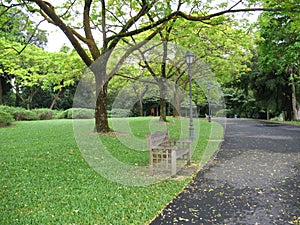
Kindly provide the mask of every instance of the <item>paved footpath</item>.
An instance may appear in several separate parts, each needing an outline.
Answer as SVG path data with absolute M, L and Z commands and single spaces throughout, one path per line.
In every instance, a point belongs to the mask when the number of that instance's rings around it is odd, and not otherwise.
M 182 193 L 173 200 L 151 224 L 153 225 L 162 224 L 205 224 L 259 224 L 263 225 L 274 224 L 278 225 L 283 224 L 296 224 L 295 219 L 299 221 L 300 213 L 300 127 L 252 120 L 237 119 L 227 120 L 224 142 L 216 158 L 210 166 L 199 172 L 193 180 L 185 189 Z

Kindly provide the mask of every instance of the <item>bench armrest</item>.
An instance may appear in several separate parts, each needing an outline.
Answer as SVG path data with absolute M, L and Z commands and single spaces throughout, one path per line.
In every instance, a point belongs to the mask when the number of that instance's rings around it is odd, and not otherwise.
M 152 150 L 176 150 L 177 148 L 177 146 L 173 146 L 167 145 L 168 146 L 160 145 L 158 146 L 154 146 L 153 145 Z
M 188 139 L 170 139 L 171 142 L 185 143 L 192 143 L 192 140 Z

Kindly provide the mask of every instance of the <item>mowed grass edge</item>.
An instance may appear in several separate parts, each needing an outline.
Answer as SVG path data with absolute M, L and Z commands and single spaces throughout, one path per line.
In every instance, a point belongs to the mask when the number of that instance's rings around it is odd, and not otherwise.
M 1 179 L 0 187 L 1 189 L 0 224 L 133 224 L 147 224 L 161 211 L 163 207 L 177 195 L 191 179 L 190 177 L 182 180 L 169 179 L 159 183 L 143 187 L 126 186 L 107 180 L 93 170 L 83 158 L 74 138 L 71 120 L 54 120 L 50 121 L 17 122 L 15 126 L 0 129 L 0 143 L 1 159 L 0 163 Z M 199 120 L 201 129 L 199 142 L 193 161 L 197 162 L 207 145 L 212 125 L 203 120 Z M 142 126 L 134 131 L 143 137 L 145 130 Z M 148 160 L 139 155 L 139 161 L 142 165 Z M 176 129 L 175 125 L 171 124 L 171 135 Z M 212 123 L 220 132 L 223 127 Z M 136 118 L 137 122 L 140 123 L 140 118 Z M 114 139 L 111 145 L 116 145 Z

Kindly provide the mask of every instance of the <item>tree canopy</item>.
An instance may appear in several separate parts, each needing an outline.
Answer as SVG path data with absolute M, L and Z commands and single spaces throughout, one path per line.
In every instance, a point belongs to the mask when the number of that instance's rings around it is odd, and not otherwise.
M 6 82 L 10 82 L 13 89 L 27 106 L 28 110 L 30 107 L 30 103 L 38 88 L 46 89 L 47 88 L 53 88 L 54 91 L 58 91 L 64 87 L 74 85 L 75 77 L 79 79 L 82 73 L 82 66 L 81 61 L 76 54 L 72 53 L 67 54 L 62 52 L 54 53 L 45 52 L 44 50 L 34 45 L 29 45 L 24 49 L 22 54 L 18 54 L 18 49 L 22 49 L 24 47 L 19 43 L 0 38 L 0 56 L 1 60 L 0 65 L 0 74 L 6 74 Z M 25 87 L 29 89 L 29 95 L 24 96 Z
M 182 19 L 210 25 L 208 30 L 211 31 L 215 25 L 224 23 L 223 15 L 230 15 L 241 12 L 266 11 L 288 13 L 292 16 L 296 16 L 296 12 L 299 8 L 299 4 L 292 1 L 287 1 L 283 2 L 278 0 L 267 1 L 263 6 L 258 6 L 262 1 L 250 0 L 246 2 L 242 1 L 226 1 L 213 4 L 212 1 L 200 1 L 192 0 L 183 2 L 179 1 L 135 0 L 125 2 L 121 1 L 87 0 L 83 2 L 79 1 L 67 0 L 57 6 L 54 1 L 32 0 L 25 0 L 13 2 L 5 0 L 0 4 L 9 11 L 16 6 L 28 15 L 40 15 L 41 20 L 45 20 L 61 29 L 73 46 L 75 50 L 85 64 L 91 68 L 94 74 L 96 82 L 97 100 L 95 106 L 95 129 L 99 132 L 105 132 L 109 131 L 107 119 L 107 89 L 109 86 L 109 81 L 113 77 L 129 55 L 144 45 L 146 41 L 150 40 L 160 35 L 162 31 L 167 31 L 171 23 L 178 19 Z M 121 45 L 128 46 L 124 54 L 117 58 L 114 58 L 114 68 L 108 67 L 107 64 L 115 48 Z M 230 38 L 224 38 L 227 43 L 220 43 L 229 47 L 235 44 L 230 42 Z M 227 66 L 228 70 L 234 67 Z M 239 53 L 243 52 L 243 48 L 241 48 Z M 212 52 L 218 52 L 216 48 Z M 210 37 L 212 40 L 217 37 Z M 232 61 L 237 58 L 231 58 Z M 236 37 L 240 34 L 236 33 Z M 136 38 L 139 34 L 140 38 Z

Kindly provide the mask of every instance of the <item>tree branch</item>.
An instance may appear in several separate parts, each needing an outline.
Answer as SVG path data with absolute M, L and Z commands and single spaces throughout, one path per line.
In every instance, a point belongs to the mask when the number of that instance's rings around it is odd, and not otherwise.
M 156 36 L 158 32 L 165 28 L 165 24 L 159 28 L 151 34 L 143 41 L 135 45 L 128 49 L 125 53 L 121 58 L 115 67 L 111 72 L 108 77 L 111 79 L 113 76 L 119 69 L 123 64 L 124 62 L 131 53 L 135 51 L 140 49 L 143 46 L 150 40 L 155 36 Z
M 178 11 L 174 12 L 167 16 L 149 25 L 142 28 L 127 32 L 121 32 L 108 38 L 107 41 L 110 41 L 116 38 L 119 38 L 126 37 L 138 34 L 156 27 L 159 25 L 168 21 L 175 18 L 183 18 L 190 21 L 197 21 L 201 22 L 207 20 L 226 14 L 242 12 L 266 11 L 270 11 L 275 12 L 281 11 L 284 9 L 276 8 L 244 8 L 242 9 L 230 9 L 204 16 L 193 16 L 185 13 L 181 11 Z
M 59 16 L 62 18 L 64 18 L 65 14 L 66 16 L 70 10 L 75 4 L 77 0 L 74 0 L 73 3 L 72 1 L 70 5 L 62 15 Z
M 102 10 L 102 22 L 101 20 L 102 24 L 101 23 L 102 27 L 102 33 L 103 43 L 103 47 L 104 51 L 106 50 L 107 46 L 107 35 L 106 31 L 107 33 L 106 26 L 106 12 L 105 8 L 106 8 L 105 0 L 101 0 Z
M 131 26 L 136 23 L 139 19 L 147 13 L 148 13 L 151 8 L 156 1 L 157 0 L 154 0 L 152 3 L 148 4 L 147 3 L 143 1 L 143 5 L 141 9 L 137 14 L 137 15 L 128 20 L 128 22 L 124 25 L 122 29 L 118 35 L 111 36 L 114 38 L 108 38 L 104 41 L 107 43 L 109 43 L 111 40 L 112 42 L 109 47 L 109 49 L 110 49 L 114 48 L 122 37 L 126 37 L 119 34 L 125 33 L 127 33 Z M 127 37 L 132 35 L 126 35 Z M 161 22 L 159 25 L 162 24 Z
M 97 46 L 93 37 L 93 36 L 90 24 L 90 10 L 92 2 L 92 0 L 85 0 L 84 10 L 83 21 L 84 29 L 87 41 L 87 44 L 89 48 L 93 58 L 95 60 L 101 56 L 100 52 Z
M 38 5 L 43 13 L 52 20 L 54 24 L 60 28 L 65 34 L 68 38 L 74 47 L 78 54 L 82 59 L 87 66 L 90 66 L 93 62 L 93 61 L 81 45 L 74 35 L 74 30 L 67 26 L 59 17 L 55 12 L 53 6 L 49 3 L 44 2 L 46 1 L 40 0 L 30 0 L 28 1 L 34 2 Z

